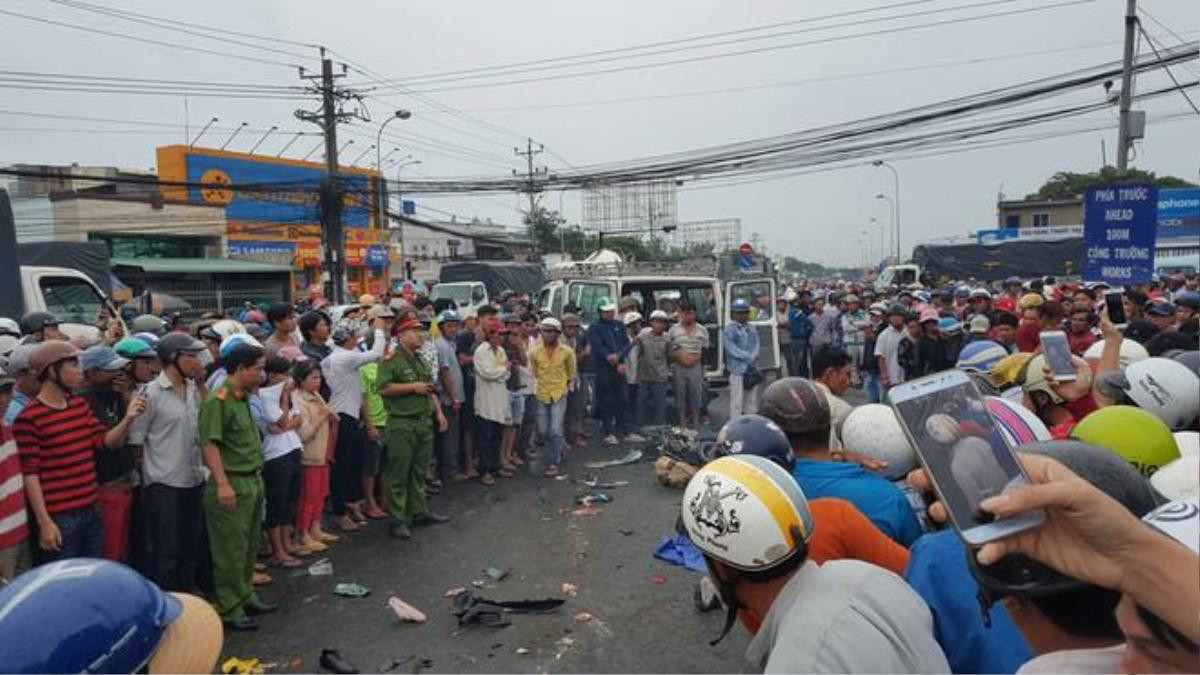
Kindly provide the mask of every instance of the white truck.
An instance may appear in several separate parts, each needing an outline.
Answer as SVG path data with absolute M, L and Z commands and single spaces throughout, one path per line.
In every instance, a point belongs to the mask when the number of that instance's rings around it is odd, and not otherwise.
M 602 298 L 610 298 L 614 303 L 625 297 L 631 297 L 637 301 L 644 317 L 657 308 L 665 311 L 674 322 L 680 301 L 686 300 L 697 309 L 698 322 L 708 330 L 710 347 L 703 355 L 706 379 L 715 383 L 728 379 L 724 368 L 723 329 L 731 321 L 730 304 L 737 299 L 747 300 L 752 307 L 750 323 L 759 331 L 761 345 L 758 367 L 769 378 L 778 375 L 780 368 L 780 351 L 775 321 L 776 280 L 768 276 L 746 276 L 723 281 L 717 274 L 717 265 L 709 260 L 679 263 L 630 263 L 559 265 L 550 271 L 550 281 L 543 286 L 538 299 L 538 307 L 560 317 L 567 306 L 578 308 L 582 324 L 586 326 L 599 317 L 596 308 Z
M 78 270 L 60 267 L 20 265 L 21 290 L 25 313 L 36 311 L 45 311 L 52 314 L 61 321 L 60 328 L 69 338 L 98 339 L 101 333 L 95 324 L 103 309 L 107 309 L 110 316 L 119 316 L 111 302 L 101 291 L 89 276 Z

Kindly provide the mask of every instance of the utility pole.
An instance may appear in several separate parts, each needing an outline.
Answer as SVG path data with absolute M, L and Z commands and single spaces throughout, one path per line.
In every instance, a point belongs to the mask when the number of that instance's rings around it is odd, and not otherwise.
M 336 132 L 337 123 L 352 119 L 371 120 L 363 110 L 345 111 L 343 107 L 345 102 L 353 99 L 361 103 L 360 97 L 349 89 L 336 86 L 336 80 L 345 76 L 345 72 L 335 75 L 332 60 L 325 58 L 325 48 L 320 48 L 322 63 L 321 75 L 306 75 L 304 69 L 300 68 L 300 77 L 314 82 L 308 91 L 321 97 L 321 107 L 319 111 L 296 110 L 295 114 L 298 119 L 316 124 L 321 127 L 325 148 L 326 175 L 319 193 L 319 211 L 325 247 L 325 270 L 329 276 L 330 290 L 329 297 L 336 304 L 345 304 L 346 279 L 344 233 L 342 223 L 345 188 L 338 174 L 338 146 Z
M 529 201 L 529 223 L 528 228 L 532 246 L 535 256 L 540 254 L 538 248 L 536 224 L 536 206 L 538 190 L 536 186 L 535 180 L 538 175 L 545 175 L 549 170 L 544 166 L 535 170 L 534 163 L 534 156 L 544 153 L 544 145 L 539 144 L 535 151 L 531 137 L 527 139 L 527 146 L 525 152 L 516 147 L 513 152 L 518 156 L 523 156 L 526 160 L 527 167 L 526 180 L 526 191 Z M 514 168 L 513 173 L 517 173 Z
M 1116 161 L 1118 173 L 1123 175 L 1127 172 L 1128 157 L 1134 134 L 1131 125 L 1131 107 L 1133 84 L 1133 67 L 1135 34 L 1137 29 L 1136 0 L 1127 0 L 1126 7 L 1122 84 L 1119 101 L 1119 135 Z

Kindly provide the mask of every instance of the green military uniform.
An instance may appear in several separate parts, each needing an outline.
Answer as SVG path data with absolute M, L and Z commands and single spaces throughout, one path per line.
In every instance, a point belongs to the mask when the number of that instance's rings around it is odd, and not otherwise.
M 236 496 L 236 505 L 233 511 L 224 510 L 218 502 L 215 482 L 210 479 L 204 491 L 203 502 L 212 554 L 216 607 L 223 618 L 234 619 L 245 615 L 244 604 L 255 598 L 252 578 L 259 542 L 264 509 L 264 489 L 260 473 L 263 461 L 261 440 L 250 409 L 246 394 L 237 394 L 226 384 L 211 394 L 203 404 L 199 417 L 199 440 L 202 445 L 213 444 L 219 448 L 225 472 Z
M 407 525 L 428 512 L 425 478 L 432 458 L 434 439 L 433 409 L 429 396 L 422 394 L 408 394 L 400 396 L 383 398 L 388 413 L 385 434 L 387 450 L 387 464 L 384 477 L 388 512 L 395 521 Z M 431 382 L 431 368 L 419 354 L 407 354 L 403 349 L 398 349 L 392 358 L 379 363 L 378 386 L 381 390 L 392 384 Z

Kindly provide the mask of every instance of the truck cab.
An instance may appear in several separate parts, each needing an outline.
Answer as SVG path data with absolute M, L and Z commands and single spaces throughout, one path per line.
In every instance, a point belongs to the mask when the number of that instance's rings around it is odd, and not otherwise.
M 430 299 L 435 302 L 440 299 L 446 298 L 454 302 L 458 312 L 464 318 L 477 315 L 478 309 L 490 303 L 489 295 L 485 285 L 481 282 L 451 282 L 449 283 L 439 283 L 432 288 L 429 295 Z
M 591 268 L 582 265 L 575 268 L 552 270 L 550 281 L 542 287 L 538 300 L 538 307 L 560 317 L 567 305 L 578 308 L 581 323 L 585 328 L 598 318 L 597 306 L 604 297 L 616 302 L 623 297 L 635 298 L 644 317 L 656 309 L 666 312 L 673 325 L 677 320 L 679 304 L 686 299 L 697 310 L 697 322 L 709 332 L 709 347 L 702 356 L 706 379 L 713 383 L 725 381 L 723 339 L 723 330 L 730 321 L 730 303 L 735 299 L 746 299 L 752 306 L 751 323 L 759 329 L 761 348 L 758 367 L 764 371 L 778 371 L 780 362 L 778 339 L 774 321 L 775 280 L 766 276 L 724 282 L 714 274 L 708 277 L 702 264 L 654 263 L 622 263 Z
M 116 310 L 92 280 L 84 273 L 74 269 L 57 267 L 21 265 L 20 273 L 25 312 L 44 311 L 51 313 L 61 321 L 60 329 L 67 337 L 93 340 L 101 337 L 96 323 L 102 311 L 107 310 L 111 316 L 117 316 Z
M 878 291 L 890 286 L 907 287 L 915 283 L 920 283 L 921 267 L 915 264 L 888 265 L 880 273 L 874 283 L 874 288 Z

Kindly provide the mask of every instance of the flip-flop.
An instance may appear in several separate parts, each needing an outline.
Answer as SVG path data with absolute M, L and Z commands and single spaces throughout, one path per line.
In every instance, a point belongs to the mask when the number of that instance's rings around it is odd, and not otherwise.
M 399 620 L 403 622 L 422 623 L 428 619 L 424 613 L 395 596 L 391 596 L 388 601 L 388 605 L 396 615 Z
M 495 484 L 495 480 L 493 476 L 489 474 L 483 474 L 480 480 L 482 484 L 486 486 L 492 486 Z
M 515 476 L 515 472 L 508 470 L 502 469 L 497 473 L 501 476 L 507 478 Z
M 305 564 L 303 561 L 293 558 L 285 561 L 281 561 L 273 558 L 268 563 L 270 567 L 289 569 L 299 567 Z

